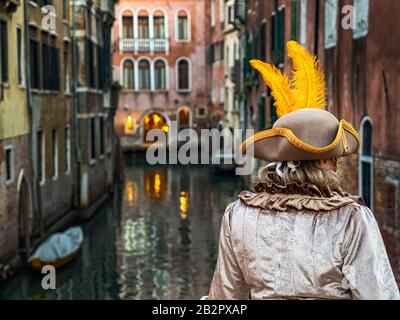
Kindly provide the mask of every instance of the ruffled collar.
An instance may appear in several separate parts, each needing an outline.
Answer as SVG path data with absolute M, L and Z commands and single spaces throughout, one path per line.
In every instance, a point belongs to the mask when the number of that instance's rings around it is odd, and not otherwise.
M 329 197 L 301 194 L 278 193 L 258 192 L 256 193 L 248 191 L 244 191 L 237 196 L 248 206 L 257 207 L 267 210 L 284 211 L 282 212 L 293 210 L 299 211 L 303 210 L 320 211 L 330 211 L 338 209 L 352 203 L 364 204 L 362 198 L 357 196 L 352 196 L 348 194 L 335 192 L 331 192 L 331 196 Z

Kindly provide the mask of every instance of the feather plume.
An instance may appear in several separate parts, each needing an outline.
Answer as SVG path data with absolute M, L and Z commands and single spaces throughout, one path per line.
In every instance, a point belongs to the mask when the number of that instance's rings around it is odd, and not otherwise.
M 288 55 L 292 60 L 292 82 L 294 94 L 297 98 L 296 104 L 294 109 L 309 108 L 316 108 L 325 109 L 326 105 L 326 94 L 327 90 L 325 78 L 322 68 L 320 66 L 316 57 L 312 55 L 298 43 L 294 41 L 290 41 L 287 45 L 288 49 Z
M 294 110 L 294 107 L 296 103 L 295 98 L 291 89 L 290 82 L 287 76 L 274 66 L 263 62 L 259 60 L 251 60 L 250 62 L 251 66 L 261 73 L 266 84 L 271 90 L 272 96 L 274 97 L 276 110 L 278 116 L 281 117 Z

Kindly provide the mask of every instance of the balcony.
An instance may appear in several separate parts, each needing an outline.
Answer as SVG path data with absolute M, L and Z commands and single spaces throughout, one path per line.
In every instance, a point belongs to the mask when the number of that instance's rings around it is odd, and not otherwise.
M 169 53 L 169 43 L 168 39 L 120 39 L 120 52 L 129 52 L 140 53 L 144 52 L 157 53 Z

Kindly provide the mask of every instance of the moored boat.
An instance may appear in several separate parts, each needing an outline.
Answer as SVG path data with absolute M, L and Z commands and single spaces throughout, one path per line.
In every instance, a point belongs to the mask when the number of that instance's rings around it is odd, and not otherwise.
M 40 245 L 34 253 L 28 260 L 28 264 L 34 269 L 40 271 L 46 265 L 53 265 L 56 269 L 63 266 L 75 258 L 81 247 L 83 240 L 83 232 L 82 228 L 78 226 L 79 227 L 73 227 L 62 233 L 56 233 L 49 237 L 44 243 Z

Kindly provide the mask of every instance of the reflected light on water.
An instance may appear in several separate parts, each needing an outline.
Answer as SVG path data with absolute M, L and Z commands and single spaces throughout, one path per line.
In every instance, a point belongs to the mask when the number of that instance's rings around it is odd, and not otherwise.
M 137 187 L 132 181 L 128 181 L 126 185 L 126 195 L 129 207 L 135 204 L 137 199 L 137 194 L 136 189 L 137 191 Z
M 165 174 L 160 171 L 154 171 L 148 172 L 148 171 L 144 173 L 145 177 L 145 194 L 151 198 L 159 199 L 163 198 L 167 189 L 167 180 Z
M 189 199 L 188 192 L 184 191 L 183 190 L 180 194 L 180 208 L 181 214 L 180 212 L 181 219 L 185 220 L 187 218 L 188 214 L 187 212 L 189 207 Z

